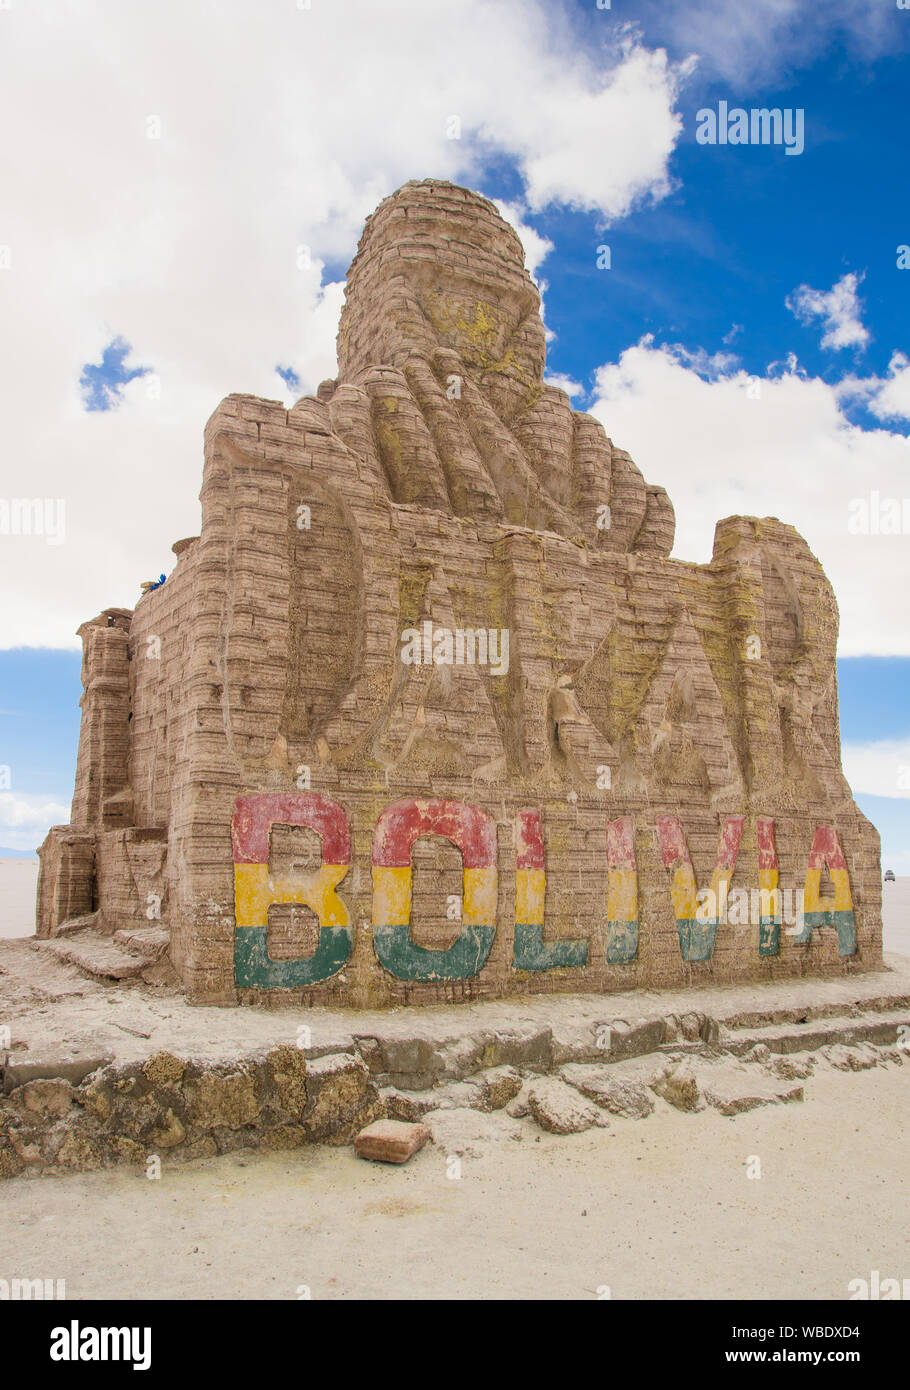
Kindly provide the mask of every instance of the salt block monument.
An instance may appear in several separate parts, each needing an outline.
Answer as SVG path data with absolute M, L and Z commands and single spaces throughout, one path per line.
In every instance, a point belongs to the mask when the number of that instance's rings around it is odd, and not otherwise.
M 176 568 L 131 611 L 110 608 L 85 624 L 81 731 L 71 825 L 52 828 L 41 849 L 38 936 L 77 935 L 87 950 L 148 938 L 192 1002 L 372 1007 L 467 1000 L 543 991 L 607 992 L 870 970 L 881 967 L 879 836 L 856 806 L 841 769 L 835 657 L 838 616 L 833 590 L 802 537 L 776 518 L 732 517 L 718 522 L 710 564 L 673 560 L 674 512 L 664 488 L 646 482 L 630 457 L 545 377 L 545 332 L 518 236 L 484 197 L 443 181 L 408 182 L 368 219 L 349 275 L 338 337 L 338 376 L 292 407 L 246 395 L 227 396 L 206 426 L 200 535 L 175 543 Z

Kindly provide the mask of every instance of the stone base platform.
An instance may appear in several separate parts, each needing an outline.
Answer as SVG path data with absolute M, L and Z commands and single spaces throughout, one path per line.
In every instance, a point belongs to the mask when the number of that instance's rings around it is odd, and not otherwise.
M 63 955 L 34 951 L 27 940 L 0 941 L 0 1177 L 96 1168 L 119 1162 L 173 1161 L 250 1148 L 293 1148 L 306 1143 L 351 1144 L 359 1130 L 378 1118 L 425 1119 L 436 1141 L 455 1153 L 472 1128 L 533 1122 L 557 1134 L 647 1118 L 657 1104 L 687 1111 L 710 1105 L 731 1117 L 760 1104 L 802 1100 L 802 1084 L 816 1064 L 851 1070 L 910 1062 L 910 956 L 887 956 L 880 972 L 842 978 L 606 996 L 552 995 L 474 1004 L 366 1012 L 322 1009 L 236 1009 L 188 1006 L 176 990 L 135 977 L 112 982 L 89 979 Z

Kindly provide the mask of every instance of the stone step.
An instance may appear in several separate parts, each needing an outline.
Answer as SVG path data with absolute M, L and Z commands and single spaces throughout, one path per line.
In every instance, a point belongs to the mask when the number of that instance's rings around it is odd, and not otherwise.
M 113 942 L 128 952 L 149 961 L 159 960 L 168 950 L 170 939 L 169 931 L 159 926 L 150 926 L 116 930 L 113 935 Z
M 833 1001 L 823 1003 L 815 1002 L 801 1008 L 790 1005 L 786 1007 L 758 1009 L 741 1009 L 732 1014 L 718 1014 L 719 1024 L 728 1031 L 752 1030 L 774 1025 L 815 1023 L 836 1017 L 862 1017 L 910 1008 L 910 993 L 905 990 L 874 993 L 858 998 L 855 1002 Z M 856 978 L 862 982 L 862 975 Z
M 74 965 L 90 978 L 101 980 L 127 980 L 139 976 L 148 964 L 148 960 L 114 944 L 112 938 L 89 930 L 79 934 L 30 942 L 33 949 L 54 954 L 60 959 Z
M 722 1028 L 718 1044 L 721 1050 L 740 1057 L 760 1043 L 765 1044 L 771 1053 L 784 1054 L 805 1051 L 818 1051 L 824 1047 L 838 1044 L 848 1046 L 869 1042 L 877 1045 L 892 1046 L 898 1041 L 900 1028 L 910 1029 L 910 1008 L 901 1008 L 893 1011 L 823 1017 L 800 1023 L 777 1024 L 763 1027 L 730 1031 Z
M 73 918 L 59 924 L 54 930 L 54 938 L 60 938 L 74 935 L 89 929 L 94 929 L 98 923 L 100 915 L 97 911 L 90 914 Z

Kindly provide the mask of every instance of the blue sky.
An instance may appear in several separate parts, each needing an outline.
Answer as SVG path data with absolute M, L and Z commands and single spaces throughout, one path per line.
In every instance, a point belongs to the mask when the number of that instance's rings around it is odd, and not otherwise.
M 2 92 L 16 118 L 0 243 L 13 257 L 0 277 L 6 458 L 0 496 L 64 499 L 66 538 L 0 536 L 0 571 L 7 600 L 0 633 L 0 766 L 10 766 L 11 787 L 0 795 L 0 846 L 30 849 L 70 802 L 78 725 L 79 665 L 74 628 L 104 606 L 135 603 L 140 582 L 171 568 L 170 542 L 197 531 L 202 427 L 221 397 L 234 390 L 291 400 L 333 373 L 333 341 L 343 281 L 366 212 L 408 177 L 448 176 L 508 206 L 543 290 L 550 371 L 673 498 L 682 559 L 708 560 L 714 521 L 734 510 L 793 521 L 825 564 L 841 603 L 840 694 L 846 769 L 898 872 L 910 873 L 910 792 L 899 783 L 910 762 L 910 620 L 905 586 L 910 535 L 854 536 L 845 527 L 846 508 L 855 497 L 910 497 L 909 270 L 897 269 L 897 247 L 910 241 L 905 108 L 910 50 L 910 14 L 883 0 L 844 0 L 837 8 L 774 0 L 736 6 L 713 0 L 546 4 L 517 0 L 406 1 L 394 8 L 352 0 L 302 16 L 275 0 L 256 8 L 165 0 L 154 17 L 74 0 L 0 13 L 13 41 L 0 57 Z M 789 157 L 781 146 L 698 145 L 696 112 L 720 103 L 805 111 L 805 152 Z M 181 23 L 181 53 L 167 45 L 168 16 Z M 452 111 L 463 124 L 458 141 L 444 133 Z M 408 19 L 410 59 L 394 28 Z M 611 269 L 597 269 L 599 246 L 610 246 Z M 761 400 L 746 401 L 748 380 L 761 382 Z M 45 169 L 40 188 L 27 171 Z
M 104 411 L 116 408 L 122 398 L 122 388 L 130 382 L 149 373 L 149 368 L 132 366 L 125 361 L 130 354 L 130 346 L 121 338 L 115 338 L 104 348 L 99 363 L 86 363 L 80 379 L 80 386 L 86 411 Z
M 794 350 L 807 373 L 831 382 L 859 364 L 863 374 L 885 375 L 894 348 L 905 346 L 910 275 L 896 270 L 896 248 L 910 236 L 910 197 L 906 175 L 906 130 L 896 116 L 906 96 L 907 61 L 882 60 L 873 85 L 833 56 L 803 81 L 747 93 L 727 82 L 688 87 L 681 106 L 691 120 L 672 164 L 678 187 L 658 206 L 635 213 L 603 235 L 613 254 L 609 275 L 594 268 L 595 218 L 550 214 L 534 220 L 534 225 L 559 245 L 561 254 L 545 263 L 547 316 L 559 334 L 550 351 L 551 368 L 586 384 L 593 364 L 614 359 L 643 333 L 654 333 L 656 341 L 738 354 L 746 371 L 763 375 L 768 364 Z M 786 157 L 780 147 L 699 147 L 694 140 L 694 113 L 725 98 L 738 104 L 806 109 L 806 150 L 799 157 Z M 804 282 L 827 289 L 848 272 L 863 274 L 861 293 L 873 338 L 863 354 L 823 351 L 816 326 L 798 323 L 785 301 Z M 910 421 L 896 424 L 906 434 Z

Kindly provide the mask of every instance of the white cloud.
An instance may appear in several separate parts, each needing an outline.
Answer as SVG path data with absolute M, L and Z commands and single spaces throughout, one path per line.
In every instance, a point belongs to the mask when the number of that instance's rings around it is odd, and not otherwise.
M 739 360 L 737 354 L 718 352 L 712 354 L 703 348 L 690 349 L 682 344 L 672 344 L 669 349 L 675 359 L 690 368 L 700 376 L 713 380 L 721 378 L 737 368 Z M 653 334 L 642 337 L 641 344 L 649 347 L 653 345 Z
M 33 795 L 22 795 L 5 792 L 0 794 L 0 844 L 5 848 L 31 850 L 43 840 L 49 828 L 55 824 L 67 824 L 70 818 L 70 807 L 47 796 Z
M 555 202 L 601 214 L 609 221 L 622 217 L 642 201 L 664 197 L 671 189 L 667 160 L 682 130 L 682 118 L 672 107 L 679 83 L 690 69 L 673 69 L 662 49 L 652 52 L 632 45 L 621 64 L 603 78 L 576 66 L 576 81 L 545 84 L 535 98 L 518 108 L 507 106 L 508 95 L 500 89 L 496 124 L 483 127 L 485 137 L 501 140 L 504 131 L 519 160 L 525 180 L 528 206 L 535 211 Z
M 837 38 L 846 41 L 852 56 L 868 59 L 901 51 L 908 39 L 903 16 L 890 0 L 838 0 L 837 4 L 826 3 L 807 5 L 804 0 L 750 0 L 746 3 L 730 4 L 728 0 L 698 0 L 684 5 L 667 4 L 667 0 L 641 0 L 638 11 L 647 40 L 668 43 L 674 52 L 699 55 L 699 66 L 708 75 L 742 83 L 766 82 L 785 75 L 824 52 Z
M 564 374 L 547 372 L 545 376 L 546 384 L 563 390 L 570 398 L 581 397 L 585 396 L 585 388 L 571 378 Z
M 826 569 L 841 608 L 839 655 L 885 654 L 910 655 L 910 624 L 907 620 L 906 577 L 910 555 L 910 535 L 856 535 L 848 530 L 851 500 L 879 491 L 881 498 L 907 496 L 910 440 L 884 429 L 864 430 L 850 423 L 842 411 L 837 388 L 803 374 L 793 362 L 778 375 L 757 380 L 736 369 L 706 380 L 672 347 L 655 347 L 646 339 L 597 372 L 593 410 L 617 444 L 628 449 L 649 481 L 666 485 L 677 514 L 675 555 L 702 564 L 710 559 L 716 520 L 732 514 L 775 516 L 796 526 Z
M 910 738 L 842 744 L 842 753 L 844 772 L 854 793 L 893 798 L 910 799 Z
M 203 424 L 220 399 L 233 390 L 289 399 L 275 366 L 291 367 L 307 392 L 336 370 L 334 338 L 342 291 L 338 275 L 353 253 L 364 218 L 384 196 L 411 177 L 442 177 L 477 186 L 490 155 L 516 169 L 529 209 L 557 199 L 615 218 L 641 200 L 663 196 L 680 122 L 674 110 L 680 71 L 630 40 L 622 50 L 584 54 L 559 38 L 563 14 L 540 0 L 396 0 L 334 0 L 300 11 L 291 0 L 123 5 L 120 0 L 44 0 L 41 5 L 16 4 L 1 16 L 0 124 L 5 132 L 2 243 L 11 247 L 11 267 L 0 271 L 0 383 L 4 442 L 0 498 L 64 498 L 68 538 L 57 547 L 34 537 L 0 537 L 1 645 L 73 645 L 77 624 L 109 605 L 134 606 L 141 581 L 171 567 L 170 543 L 198 531 Z M 116 335 L 132 344 L 131 364 L 150 367 L 161 385 L 142 377 L 129 384 L 115 412 L 86 414 L 79 394 L 79 374 Z M 546 242 L 529 228 L 523 234 L 538 266 Z M 446 138 L 451 115 L 462 121 L 461 139 Z
M 865 347 L 871 335 L 862 322 L 862 304 L 857 295 L 858 286 L 864 277 L 855 273 L 847 273 L 827 292 L 816 290 L 804 284 L 798 287 L 787 299 L 787 306 L 794 315 L 804 323 L 809 323 L 815 318 L 823 319 L 824 331 L 821 341 L 821 347 L 836 350 L 849 347 Z
M 868 409 L 881 420 L 910 420 L 910 360 L 901 352 L 894 352 L 889 365 L 887 378 L 882 379 L 870 378 L 866 384 L 861 379 L 855 382 L 857 394 L 868 396 Z M 844 384 L 845 394 L 850 395 L 851 382 Z

